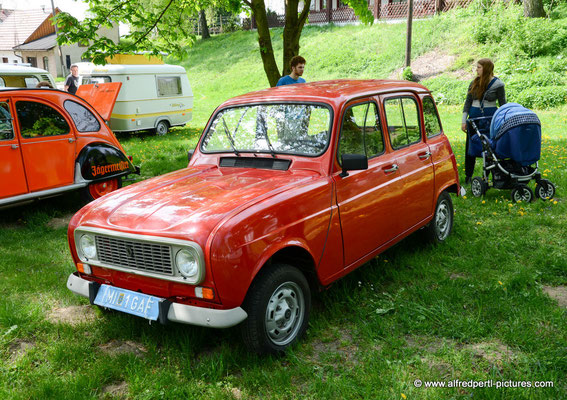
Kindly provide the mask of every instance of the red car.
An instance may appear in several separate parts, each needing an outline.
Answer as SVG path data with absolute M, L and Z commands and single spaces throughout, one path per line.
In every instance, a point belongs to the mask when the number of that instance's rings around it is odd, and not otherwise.
M 170 321 L 220 328 L 241 324 L 244 342 L 257 353 L 282 352 L 305 332 L 309 318 L 312 292 L 331 284 L 422 227 L 434 241 L 443 242 L 452 230 L 453 210 L 450 194 L 460 192 L 456 163 L 449 141 L 443 132 L 432 95 L 424 86 L 406 81 L 354 81 L 331 81 L 283 86 L 246 94 L 224 102 L 213 114 L 186 168 L 130 186 L 87 205 L 72 218 L 68 229 L 69 246 L 78 271 L 69 276 L 67 286 L 71 291 L 89 298 L 91 303 L 164 323 Z
M 52 196 L 81 188 L 90 201 L 121 187 L 121 177 L 137 171 L 105 121 L 109 118 L 121 84 L 116 82 L 100 85 L 83 85 L 77 96 L 61 91 L 52 89 L 0 88 L 0 207 Z

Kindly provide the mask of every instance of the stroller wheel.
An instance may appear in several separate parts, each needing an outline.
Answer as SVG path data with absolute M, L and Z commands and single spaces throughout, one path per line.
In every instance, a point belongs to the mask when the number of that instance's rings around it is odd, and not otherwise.
M 532 201 L 534 197 L 534 194 L 531 188 L 530 189 L 527 185 L 521 184 L 513 188 L 511 193 L 511 197 L 513 202 L 518 202 L 520 201 L 528 203 Z
M 480 177 L 474 177 L 471 182 L 471 191 L 474 197 L 480 197 L 484 195 L 487 191 L 488 187 L 487 183 Z
M 535 196 L 543 200 L 549 200 L 553 198 L 555 193 L 555 187 L 553 183 L 548 180 L 543 179 L 538 182 L 537 183 L 535 189 Z

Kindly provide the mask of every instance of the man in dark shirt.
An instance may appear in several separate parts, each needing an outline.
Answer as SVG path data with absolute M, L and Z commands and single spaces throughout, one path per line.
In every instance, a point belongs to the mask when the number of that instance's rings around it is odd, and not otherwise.
M 65 83 L 64 90 L 72 94 L 75 94 L 77 90 L 79 85 L 79 80 L 78 67 L 76 64 L 72 64 L 70 68 L 71 72 L 72 73 L 67 76 Z

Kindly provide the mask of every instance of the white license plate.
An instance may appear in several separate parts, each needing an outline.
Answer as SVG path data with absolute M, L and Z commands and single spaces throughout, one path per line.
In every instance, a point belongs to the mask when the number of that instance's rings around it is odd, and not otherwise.
M 103 284 L 99 289 L 96 297 L 93 303 L 100 306 L 124 312 L 151 320 L 157 320 L 159 316 L 159 304 L 164 299 L 132 291 Z

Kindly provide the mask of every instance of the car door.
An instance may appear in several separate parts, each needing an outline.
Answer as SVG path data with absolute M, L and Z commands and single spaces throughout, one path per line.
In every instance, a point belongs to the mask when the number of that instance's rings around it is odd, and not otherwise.
M 25 174 L 22 158 L 21 149 L 14 127 L 12 110 L 11 110 L 9 99 L 0 97 L 0 199 L 27 193 L 28 189 Z
M 17 115 L 21 148 L 29 191 L 34 192 L 72 184 L 74 180 L 75 163 L 75 135 L 70 123 L 64 115 L 55 105 L 41 99 L 27 98 L 16 99 L 14 105 Z
M 385 97 L 383 101 L 388 130 L 388 136 L 391 146 L 395 153 L 399 170 L 403 184 L 403 194 L 400 198 L 399 207 L 403 208 L 400 220 L 403 232 L 411 229 L 430 217 L 433 213 L 434 201 L 434 171 L 429 146 L 425 143 L 421 127 L 420 109 L 418 99 L 411 93 Z
M 346 106 L 342 119 L 337 156 L 339 163 L 343 154 L 366 154 L 368 158 L 368 170 L 350 171 L 348 176 L 342 178 L 339 171 L 334 176 L 341 226 L 343 235 L 344 263 L 346 268 L 396 237 L 400 232 L 398 221 L 400 195 L 402 187 L 399 171 L 395 167 L 397 162 L 394 155 L 386 151 L 377 104 L 373 99 Z

